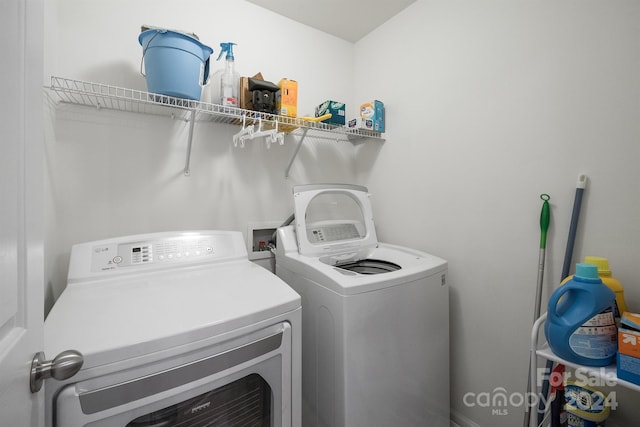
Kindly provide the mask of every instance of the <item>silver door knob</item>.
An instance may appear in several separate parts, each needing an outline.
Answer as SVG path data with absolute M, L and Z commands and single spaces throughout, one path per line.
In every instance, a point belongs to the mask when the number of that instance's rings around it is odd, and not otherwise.
M 62 352 L 52 360 L 46 360 L 43 352 L 38 352 L 34 357 L 31 364 L 30 387 L 32 393 L 36 393 L 41 389 L 44 379 L 53 378 L 59 380 L 63 380 L 71 377 L 77 373 L 81 368 L 83 363 L 83 355 L 79 352 L 75 350 L 68 350 Z

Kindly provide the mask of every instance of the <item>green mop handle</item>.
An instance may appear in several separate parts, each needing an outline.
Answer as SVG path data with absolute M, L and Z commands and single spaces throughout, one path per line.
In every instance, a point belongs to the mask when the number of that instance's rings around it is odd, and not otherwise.
M 540 238 L 540 248 L 545 250 L 546 246 L 547 232 L 549 227 L 550 221 L 550 207 L 548 201 L 550 200 L 550 196 L 547 194 L 541 194 L 540 198 L 543 200 L 543 204 L 540 216 L 541 237 Z
M 541 194 L 540 197 L 543 201 L 540 217 L 540 226 L 541 230 L 538 269 L 537 284 L 534 309 L 534 324 L 540 316 L 544 271 L 545 257 L 547 234 L 550 222 L 550 207 L 549 203 L 550 197 L 548 194 Z M 529 410 L 535 408 L 535 406 L 525 408 L 523 427 L 530 427 L 530 417 Z M 529 373 L 527 385 L 527 392 L 531 392 L 533 386 L 531 382 L 531 359 L 529 362 Z M 535 392 L 537 396 L 537 391 Z
M 546 250 L 547 231 L 548 231 L 550 220 L 550 208 L 549 204 L 550 196 L 542 193 L 540 197 L 543 201 L 540 218 L 540 225 L 541 229 L 538 271 L 536 297 L 534 311 L 534 323 L 540 315 L 541 307 L 542 293 L 544 273 L 545 254 Z

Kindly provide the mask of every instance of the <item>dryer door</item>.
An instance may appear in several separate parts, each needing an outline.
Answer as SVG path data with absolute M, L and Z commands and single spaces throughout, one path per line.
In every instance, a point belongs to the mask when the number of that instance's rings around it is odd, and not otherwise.
M 369 196 L 367 188 L 362 186 L 339 184 L 319 184 L 313 185 L 294 186 L 295 224 L 299 253 L 308 256 L 320 256 L 329 254 L 348 253 L 370 248 L 374 248 L 378 245 Z
M 167 359 L 104 375 L 99 375 L 64 387 L 54 398 L 54 427 L 158 427 L 251 425 L 263 427 L 292 427 L 292 333 L 290 322 L 282 322 L 241 337 Z

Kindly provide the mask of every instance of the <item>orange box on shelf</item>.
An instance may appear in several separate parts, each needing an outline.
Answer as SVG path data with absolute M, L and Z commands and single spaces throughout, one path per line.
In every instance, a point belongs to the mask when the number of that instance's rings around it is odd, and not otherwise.
M 277 85 L 281 88 L 276 97 L 276 108 L 279 115 L 290 117 L 297 117 L 297 97 L 298 85 L 297 81 L 284 78 L 282 78 Z
M 617 377 L 621 379 L 640 385 L 640 315 L 628 312 L 624 312 L 621 318 L 621 326 L 618 331 Z

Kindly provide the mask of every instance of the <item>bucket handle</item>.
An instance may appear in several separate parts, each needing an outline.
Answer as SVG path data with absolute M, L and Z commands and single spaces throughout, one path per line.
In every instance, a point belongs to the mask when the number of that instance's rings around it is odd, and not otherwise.
M 168 31 L 164 29 L 160 30 L 156 30 L 156 33 L 154 34 L 146 45 L 147 46 L 143 46 L 143 54 L 141 60 L 140 70 L 140 74 L 145 77 L 146 77 L 146 75 L 144 71 L 143 73 L 143 68 L 144 58 L 146 54 L 146 52 L 149 47 L 149 46 L 156 36 L 161 33 L 165 33 Z
M 205 62 L 204 70 L 203 75 L 203 80 L 202 84 L 203 86 L 207 84 L 209 80 L 210 66 L 210 55 Z

